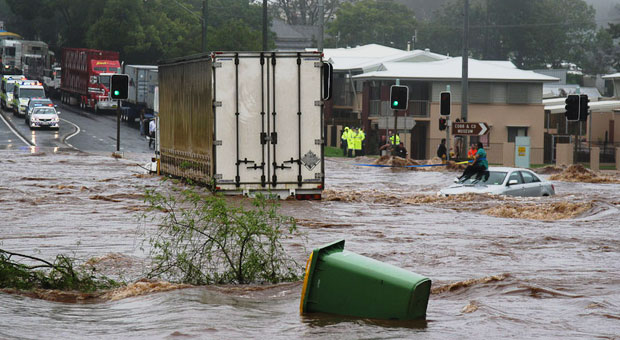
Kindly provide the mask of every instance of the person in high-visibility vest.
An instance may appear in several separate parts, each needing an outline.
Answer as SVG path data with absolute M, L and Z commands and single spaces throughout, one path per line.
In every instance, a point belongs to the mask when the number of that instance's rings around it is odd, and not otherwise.
M 349 157 L 353 157 L 354 144 L 355 136 L 356 136 L 355 129 L 352 128 L 348 130 L 347 139 L 347 148 L 348 146 L 347 152 L 347 156 Z
M 400 138 L 398 134 L 399 133 L 397 133 L 389 137 L 390 142 L 393 146 L 401 144 L 400 143 Z
M 364 146 L 365 134 L 362 128 L 359 129 L 360 147 L 360 156 L 363 155 L 365 155 Z
M 348 127 L 344 127 L 344 128 L 341 135 L 341 147 L 343 151 L 344 156 L 348 155 L 347 154 L 347 141 L 349 129 Z

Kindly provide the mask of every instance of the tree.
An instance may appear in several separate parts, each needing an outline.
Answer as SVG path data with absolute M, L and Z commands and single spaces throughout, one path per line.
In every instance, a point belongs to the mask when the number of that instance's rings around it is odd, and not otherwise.
M 84 47 L 120 51 L 122 60 L 130 63 L 154 63 L 160 60 L 201 52 L 202 16 L 201 10 L 202 0 L 93 0 L 85 1 L 63 0 L 34 0 L 25 2 L 20 0 L 5 0 L 12 13 L 13 22 L 18 23 L 13 30 L 29 39 L 44 40 L 59 53 L 61 47 Z M 262 7 L 247 0 L 210 0 L 207 13 L 208 33 L 207 38 L 209 50 L 259 50 L 262 31 Z M 269 35 L 269 43 L 273 46 L 273 35 Z
M 595 33 L 594 9 L 582 0 L 533 0 L 513 1 L 491 0 L 472 0 L 470 7 L 470 51 L 472 56 L 483 59 L 511 59 L 519 68 L 534 68 L 545 67 L 548 63 L 558 68 L 564 61 L 576 62 L 583 54 L 583 48 Z M 463 0 L 455 0 L 443 7 L 432 20 L 421 27 L 419 44 L 439 53 L 462 54 Z
M 318 24 L 319 18 L 319 8 L 318 4 L 319 0 L 277 0 L 271 5 L 276 17 L 277 16 L 284 20 L 291 25 L 314 25 Z M 341 0 L 324 0 L 324 20 L 327 22 L 332 19 L 335 11 L 339 7 Z
M 363 0 L 353 3 L 343 3 L 336 13 L 336 19 L 328 24 L 327 32 L 332 38 L 327 40 L 327 44 L 331 46 L 351 46 L 374 43 L 405 49 L 408 42 L 415 33 L 416 23 L 413 12 L 403 5 L 398 4 L 390 0 L 381 1 L 367 0 Z

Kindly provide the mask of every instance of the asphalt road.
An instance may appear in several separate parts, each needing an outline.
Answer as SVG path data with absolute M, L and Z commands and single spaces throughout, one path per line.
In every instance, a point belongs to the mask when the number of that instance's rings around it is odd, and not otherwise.
M 116 116 L 114 112 L 96 114 L 92 112 L 81 110 L 77 107 L 69 106 L 56 102 L 58 111 L 60 111 L 60 130 L 40 129 L 31 130 L 25 123 L 23 118 L 7 111 L 1 111 L 0 124 L 0 149 L 38 149 L 42 148 L 55 150 L 74 149 L 86 152 L 115 152 L 117 147 L 117 129 Z M 120 152 L 151 153 L 148 146 L 148 142 L 144 136 L 140 136 L 137 123 L 130 124 L 126 122 L 121 122 L 120 129 Z

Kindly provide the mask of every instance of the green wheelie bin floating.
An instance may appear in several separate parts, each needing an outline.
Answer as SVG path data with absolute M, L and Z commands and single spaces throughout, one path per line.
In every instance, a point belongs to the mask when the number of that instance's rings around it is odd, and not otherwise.
M 365 318 L 406 320 L 421 319 L 425 318 L 431 286 L 431 279 L 388 264 L 354 253 L 344 250 L 345 241 L 341 240 L 323 246 L 314 250 L 307 261 L 300 305 L 301 314 L 317 312 L 352 316 Z

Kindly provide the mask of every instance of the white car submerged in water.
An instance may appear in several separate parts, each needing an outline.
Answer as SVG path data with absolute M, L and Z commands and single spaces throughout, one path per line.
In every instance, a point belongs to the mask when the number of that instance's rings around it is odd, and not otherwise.
M 452 185 L 439 191 L 437 195 L 446 196 L 469 193 L 477 193 L 499 195 L 524 196 L 548 196 L 555 195 L 555 189 L 552 183 L 541 178 L 536 174 L 528 169 L 503 167 L 491 167 L 480 176 L 473 176 L 463 181 L 459 181 Z

